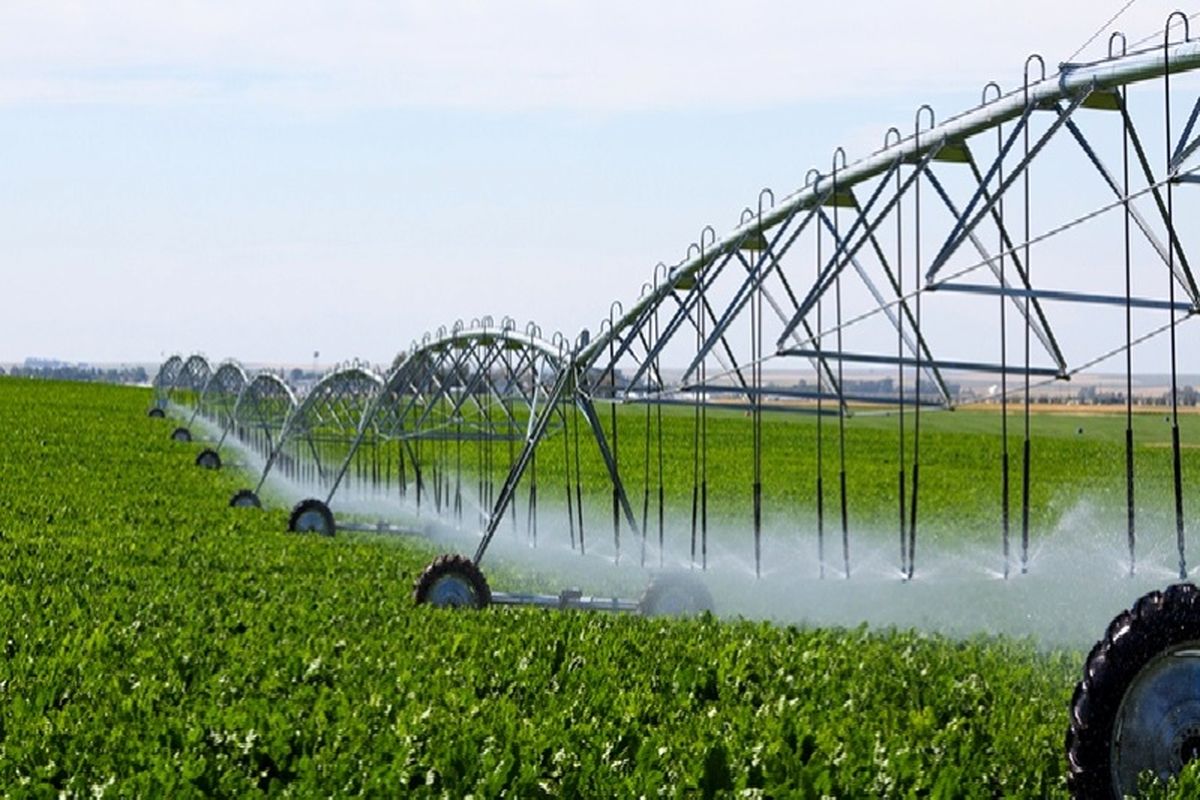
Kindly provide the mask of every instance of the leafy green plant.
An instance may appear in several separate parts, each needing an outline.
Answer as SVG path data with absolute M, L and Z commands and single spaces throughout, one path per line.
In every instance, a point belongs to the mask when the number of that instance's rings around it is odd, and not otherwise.
M 165 424 L 145 417 L 148 391 L 0 379 L 0 767 L 0 785 L 10 797 L 316 795 L 586 797 L 662 796 L 1039 797 L 1065 795 L 1061 749 L 1067 704 L 1082 656 L 1002 639 L 958 641 L 910 631 L 812 630 L 745 621 L 673 620 L 507 609 L 455 614 L 411 605 L 411 581 L 434 552 L 427 543 L 368 535 L 327 538 L 286 534 L 286 510 L 229 509 L 226 500 L 244 477 L 192 467 L 196 447 L 168 441 Z

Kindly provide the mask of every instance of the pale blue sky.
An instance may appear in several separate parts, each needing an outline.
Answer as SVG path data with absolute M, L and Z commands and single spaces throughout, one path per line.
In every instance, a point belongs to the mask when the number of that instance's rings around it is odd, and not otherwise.
M 1124 2 L 927 2 L 917 6 L 850 0 L 830 9 L 795 3 L 539 3 L 236 4 L 216 3 L 114 3 L 100 9 L 53 2 L 4 4 L 0 14 L 0 240 L 6 313 L 0 316 L 0 362 L 38 356 L 97 361 L 148 361 L 177 349 L 255 361 L 307 362 L 316 348 L 330 361 L 359 355 L 383 363 L 426 330 L 461 317 L 508 314 L 573 334 L 596 323 L 612 299 L 632 300 L 658 260 L 676 262 L 706 223 L 725 233 L 765 185 L 783 196 L 801 184 L 809 166 L 827 167 L 833 147 L 843 143 L 853 158 L 877 148 L 888 125 L 910 126 L 914 107 L 930 101 L 943 117 L 975 103 L 985 79 L 1016 85 L 1026 53 L 1042 49 L 1051 64 L 1067 56 Z M 1119 26 L 1137 35 L 1159 29 L 1171 5 L 1148 1 L 1136 3 Z

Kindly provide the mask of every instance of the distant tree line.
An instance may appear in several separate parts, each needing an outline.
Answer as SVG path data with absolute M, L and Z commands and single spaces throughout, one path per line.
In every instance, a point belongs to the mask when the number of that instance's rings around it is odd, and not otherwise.
M 38 364 L 13 366 L 7 372 L 0 367 L 0 375 L 40 379 L 129 384 L 144 384 L 149 382 L 150 378 L 145 368 L 140 366 L 131 367 L 99 368 L 84 364 L 56 364 L 52 365 Z
M 1102 406 L 1124 405 L 1126 401 L 1126 393 L 1118 391 L 1105 391 L 1092 386 L 1086 386 L 1074 393 L 1056 393 L 1048 392 L 1036 393 L 1031 396 L 1031 403 L 1040 404 L 1060 404 Z M 1132 404 L 1138 406 L 1168 406 L 1171 401 L 1171 391 L 1133 393 Z M 1178 402 L 1180 406 L 1196 406 L 1200 401 L 1200 391 L 1189 384 L 1178 389 Z M 988 396 L 982 399 L 990 403 L 1000 403 L 999 396 Z M 1017 393 L 1010 393 L 1009 402 L 1021 401 L 1022 397 Z M 965 399 L 978 399 L 974 396 Z

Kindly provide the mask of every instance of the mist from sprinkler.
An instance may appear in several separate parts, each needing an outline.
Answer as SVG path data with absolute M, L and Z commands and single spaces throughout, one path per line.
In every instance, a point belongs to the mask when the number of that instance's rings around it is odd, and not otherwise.
M 1130 576 L 1123 512 L 1103 513 L 1097 503 L 1081 499 L 1063 515 L 1053 529 L 1032 539 L 1027 574 L 1013 558 L 1007 580 L 998 544 L 938 541 L 918 551 L 914 578 L 906 581 L 901 570 L 895 530 L 852 530 L 850 577 L 843 573 L 840 542 L 827 537 L 824 577 L 820 577 L 816 532 L 778 523 L 763 526 L 763 575 L 755 578 L 750 527 L 710 521 L 706 566 L 691 558 L 689 522 L 667 519 L 661 558 L 654 524 L 647 537 L 643 567 L 641 538 L 622 521 L 620 559 L 614 546 L 611 511 L 598 504 L 585 513 L 585 553 L 570 545 L 565 505 L 543 495 L 539 504 L 537 545 L 529 540 L 527 514 L 519 510 L 514 527 L 507 512 L 481 566 L 498 589 L 555 593 L 570 586 L 590 595 L 638 598 L 652 572 L 697 571 L 714 596 L 718 616 L 806 626 L 916 629 L 961 638 L 994 634 L 1033 639 L 1039 646 L 1086 648 L 1112 617 L 1146 592 L 1177 581 L 1173 522 L 1167 518 L 1140 520 L 1138 562 L 1135 574 Z M 486 513 L 471 487 L 463 487 L 462 524 L 456 522 L 443 504 L 443 514 L 436 514 L 431 492 L 425 491 L 419 514 L 412 485 L 402 503 L 395 489 L 353 486 L 335 492 L 331 506 L 338 520 L 382 521 L 427 539 L 448 550 L 473 555 Z M 272 469 L 263 493 L 291 504 L 307 497 L 326 498 L 327 487 L 291 479 Z M 264 459 L 237 440 L 227 437 L 225 447 L 235 449 L 243 469 L 261 474 Z M 207 436 L 220 431 L 198 419 Z

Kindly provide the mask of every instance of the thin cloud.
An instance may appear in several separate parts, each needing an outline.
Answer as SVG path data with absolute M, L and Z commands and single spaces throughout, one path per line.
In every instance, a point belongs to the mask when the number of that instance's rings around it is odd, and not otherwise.
M 1082 15 L 1077 6 L 1022 0 L 964 3 L 941 0 L 911 6 L 862 0 L 820 5 L 789 2 L 561 2 L 519 0 L 503 3 L 436 2 L 321 4 L 284 3 L 126 2 L 116 6 L 49 2 L 8 3 L 0 13 L 0 104 L 252 102 L 315 109 L 402 107 L 513 111 L 551 109 L 606 112 L 703 108 L 758 108 L 836 98 L 937 92 L 996 79 L 1008 87 L 1018 82 L 1025 52 L 1041 49 L 1051 64 L 1067 56 L 1121 5 L 1114 0 L 1094 4 Z M 1136 5 L 1119 25 L 1138 35 L 1160 28 L 1170 7 L 1158 1 Z M 1107 38 L 1102 36 L 1087 53 L 1099 56 Z

